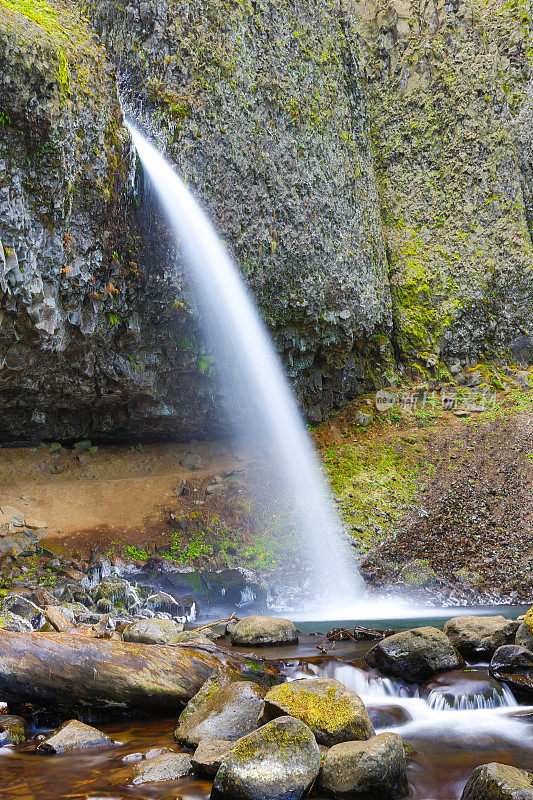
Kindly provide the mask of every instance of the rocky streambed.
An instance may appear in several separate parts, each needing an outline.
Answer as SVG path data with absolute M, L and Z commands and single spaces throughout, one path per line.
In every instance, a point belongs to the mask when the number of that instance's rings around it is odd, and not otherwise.
M 0 771 L 0 797 L 51 798 L 165 800 L 180 798 L 250 798 L 351 797 L 389 800 L 408 796 L 428 800 L 481 800 L 486 798 L 531 800 L 533 794 L 533 689 L 533 611 L 518 619 L 472 616 L 454 617 L 441 628 L 423 625 L 363 642 L 346 635 L 326 638 L 299 633 L 290 620 L 253 615 L 189 634 L 194 641 L 180 642 L 174 619 L 142 619 L 111 631 L 88 625 L 71 626 L 70 631 L 0 632 Z

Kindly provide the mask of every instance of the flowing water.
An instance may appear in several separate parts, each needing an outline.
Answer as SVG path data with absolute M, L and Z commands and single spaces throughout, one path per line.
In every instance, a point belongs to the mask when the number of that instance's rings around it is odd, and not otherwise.
M 323 619 L 326 603 L 332 615 L 344 615 L 346 608 L 353 607 L 362 590 L 356 570 L 351 566 L 339 519 L 335 511 L 313 448 L 267 331 L 240 276 L 210 223 L 185 185 L 168 162 L 131 124 L 131 134 L 140 160 L 172 228 L 176 241 L 183 249 L 209 340 L 216 360 L 218 376 L 242 421 L 244 437 L 269 453 L 270 473 L 262 489 L 262 502 L 271 505 L 262 516 L 270 516 L 273 526 L 282 525 L 285 517 L 286 532 L 305 547 L 304 555 L 312 565 L 314 593 L 319 600 Z

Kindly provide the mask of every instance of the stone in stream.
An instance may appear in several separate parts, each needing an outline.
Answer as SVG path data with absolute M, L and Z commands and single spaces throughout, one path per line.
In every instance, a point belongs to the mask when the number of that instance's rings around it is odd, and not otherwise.
M 198 745 L 201 740 L 207 738 L 216 738 L 234 741 L 256 729 L 264 707 L 265 690 L 256 684 L 246 681 L 239 681 L 225 686 L 200 705 L 200 707 L 175 729 L 174 736 L 177 741 L 192 746 Z
M 411 715 L 401 706 L 392 705 L 387 705 L 367 706 L 367 711 L 370 719 L 375 729 L 384 728 L 388 728 L 402 725 L 411 720 Z
M 156 645 L 164 645 L 169 643 L 175 636 L 183 631 L 184 623 L 178 623 L 173 620 L 161 619 L 143 619 L 127 625 L 122 634 L 122 637 L 125 642 L 132 642 Z
M 483 617 L 467 615 L 453 618 L 447 621 L 444 626 L 444 631 L 454 646 L 464 658 L 481 660 L 487 657 L 491 657 L 497 648 L 503 645 L 513 643 L 518 625 L 516 621 L 511 621 L 500 615 Z
M 107 735 L 95 728 L 77 720 L 71 720 L 64 723 L 63 725 L 40 742 L 35 750 L 40 753 L 62 753 L 85 749 L 98 747 L 99 748 L 112 746 L 116 743 Z
M 465 786 L 461 800 L 533 800 L 533 773 L 509 765 L 493 762 L 476 767 Z
M 191 763 L 195 773 L 206 777 L 213 778 L 216 774 L 224 757 L 233 747 L 235 743 L 231 741 L 219 739 L 203 739 L 200 742 L 194 754 L 193 754 Z
M 265 706 L 264 719 L 269 720 L 287 714 L 303 721 L 313 732 L 318 743 L 329 746 L 348 740 L 365 740 L 374 735 L 374 730 L 364 704 L 358 695 L 338 681 L 330 678 L 303 678 L 274 687 L 265 695 Z
M 298 643 L 298 633 L 293 623 L 287 619 L 256 615 L 253 615 L 242 619 L 231 628 L 230 637 L 232 645 L 257 646 L 266 646 Z
M 319 788 L 328 795 L 339 797 L 359 798 L 367 800 L 388 800 L 404 797 L 408 794 L 408 789 L 405 754 L 402 738 L 396 733 L 383 733 L 363 742 L 344 742 L 333 746 L 326 753 L 319 776 Z
M 239 740 L 223 759 L 214 781 L 211 796 L 211 800 L 299 800 L 317 777 L 320 767 L 320 755 L 318 746 L 310 729 L 299 720 L 284 715 Z
M 210 698 L 223 688 L 231 683 L 242 681 L 242 677 L 234 670 L 230 667 L 226 665 L 218 670 L 206 680 L 200 689 L 189 701 L 179 716 L 179 723 L 182 724 L 193 714 Z
M 421 682 L 440 672 L 462 668 L 464 664 L 463 658 L 453 646 L 447 636 L 437 628 L 428 626 L 403 631 L 385 638 L 372 647 L 365 655 L 365 661 L 368 666 L 375 668 L 387 675 L 401 678 L 408 681 Z
M 6 714 L 0 716 L 0 747 L 11 745 L 17 745 L 26 741 L 26 725 L 25 721 L 22 717 Z
M 433 677 L 419 687 L 419 695 L 427 699 L 430 707 L 437 710 L 487 708 L 508 705 L 508 697 L 501 683 L 488 675 L 482 669 L 464 669 L 466 670 L 449 671 Z
M 191 756 L 183 753 L 165 753 L 152 758 L 144 760 L 134 766 L 131 770 L 131 783 L 136 785 L 164 781 L 173 781 L 192 773 Z
M 529 650 L 533 651 L 533 629 L 528 623 L 524 621 L 519 626 L 516 633 L 515 643 L 520 646 L 524 647 Z
M 519 701 L 528 702 L 533 701 L 533 653 L 527 649 L 518 645 L 506 645 L 499 648 L 494 654 L 489 667 L 490 674 L 499 681 L 508 685 Z

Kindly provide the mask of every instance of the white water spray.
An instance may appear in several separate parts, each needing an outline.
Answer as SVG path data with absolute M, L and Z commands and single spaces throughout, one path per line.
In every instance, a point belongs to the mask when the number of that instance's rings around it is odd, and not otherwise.
M 324 618 L 345 616 L 361 594 L 360 580 L 355 569 L 351 567 L 341 528 L 314 450 L 268 334 L 240 277 L 213 228 L 185 185 L 165 158 L 133 127 L 128 125 L 142 165 L 154 188 L 176 237 L 182 246 L 190 268 L 190 273 L 207 325 L 220 376 L 226 375 L 226 391 L 231 391 L 244 411 L 246 431 L 261 447 L 268 445 L 275 492 L 282 492 L 290 512 L 291 524 L 312 567 L 315 592 Z

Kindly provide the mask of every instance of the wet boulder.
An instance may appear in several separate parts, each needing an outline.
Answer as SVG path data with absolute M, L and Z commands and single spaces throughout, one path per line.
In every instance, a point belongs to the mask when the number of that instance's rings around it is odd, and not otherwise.
M 11 745 L 17 745 L 26 741 L 26 723 L 22 717 L 6 714 L 0 716 L 0 747 Z
M 319 787 L 324 793 L 337 797 L 359 798 L 367 800 L 388 800 L 404 797 L 408 794 L 406 763 L 403 742 L 400 736 L 394 733 L 383 733 L 363 742 L 348 741 L 335 745 L 326 752 L 319 778 Z
M 40 742 L 36 748 L 36 751 L 42 753 L 62 753 L 91 748 L 100 748 L 112 746 L 116 743 L 108 736 L 94 727 L 85 724 L 77 720 L 71 720 L 64 723 L 63 725 Z
M 403 631 L 388 637 L 374 645 L 365 655 L 365 661 L 368 666 L 379 670 L 384 674 L 401 678 L 408 681 L 421 682 L 440 672 L 457 669 L 464 666 L 464 662 L 461 656 L 444 633 L 436 628 L 427 626 Z
M 524 621 L 525 622 L 520 623 L 516 633 L 515 643 L 529 650 L 533 651 L 533 627 Z
M 453 618 L 447 621 L 444 626 L 444 631 L 454 646 L 464 658 L 481 660 L 492 655 L 498 647 L 513 643 L 518 626 L 516 622 L 508 620 L 501 615 L 484 617 L 467 615 Z
M 283 715 L 289 715 L 303 721 L 313 732 L 318 743 L 329 746 L 349 740 L 365 740 L 374 735 L 374 730 L 366 709 L 360 697 L 337 680 L 328 678 L 296 679 L 295 680 L 275 687 L 266 694 L 264 720 L 270 720 Z
M 508 685 L 518 700 L 526 702 L 533 702 L 533 653 L 525 648 L 518 645 L 506 645 L 498 649 L 491 660 L 489 670 L 491 675 L 499 681 Z
M 241 676 L 229 666 L 224 666 L 218 670 L 206 680 L 199 690 L 189 701 L 179 716 L 179 723 L 182 724 L 204 704 L 209 699 L 223 688 L 231 683 L 237 682 L 242 680 Z
M 202 739 L 209 738 L 224 739 L 234 741 L 256 729 L 263 711 L 265 691 L 259 685 L 246 681 L 239 681 L 225 686 L 200 705 L 198 709 L 176 728 L 174 736 L 177 741 L 191 746 L 197 746 Z
M 184 623 L 178 623 L 173 620 L 161 619 L 143 619 L 127 625 L 123 632 L 122 637 L 125 642 L 132 642 L 157 645 L 164 645 L 169 643 L 175 636 L 183 631 Z
M 320 755 L 318 746 L 310 729 L 299 720 L 284 715 L 239 740 L 223 759 L 214 781 L 211 796 L 213 800 L 299 800 L 317 777 L 320 767 Z
M 122 608 L 126 608 L 134 604 L 136 599 L 134 590 L 126 579 L 115 577 L 110 577 L 105 579 L 97 586 L 94 598 L 97 603 L 102 602 L 118 609 Z
M 293 644 L 298 643 L 298 633 L 293 623 L 286 619 L 255 615 L 243 618 L 231 629 L 230 635 L 231 643 L 235 645 L 254 646 L 263 646 Z
M 143 760 L 131 769 L 131 783 L 135 785 L 164 781 L 173 781 L 192 773 L 191 757 L 185 753 L 172 753 L 164 753 L 153 758 Z
M 461 800 L 533 800 L 533 773 L 509 765 L 493 762 L 476 767 L 464 788 Z
M 234 745 L 234 742 L 218 739 L 204 739 L 200 741 L 191 761 L 194 772 L 205 777 L 213 778 L 216 774 L 224 757 Z
M 367 708 L 368 715 L 375 729 L 384 728 L 388 728 L 402 725 L 410 721 L 412 718 L 408 711 L 401 706 L 391 705 L 380 705 L 372 706 L 368 705 Z

